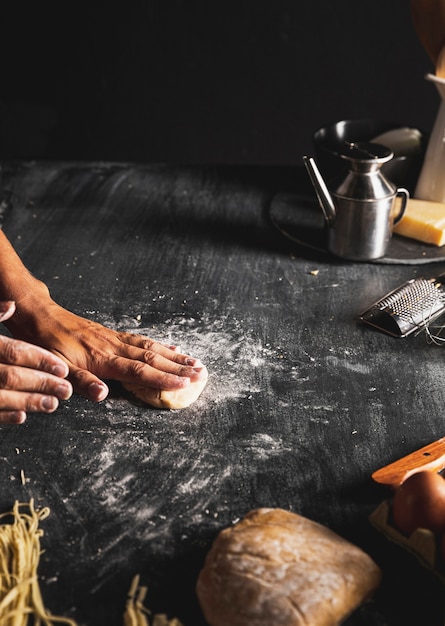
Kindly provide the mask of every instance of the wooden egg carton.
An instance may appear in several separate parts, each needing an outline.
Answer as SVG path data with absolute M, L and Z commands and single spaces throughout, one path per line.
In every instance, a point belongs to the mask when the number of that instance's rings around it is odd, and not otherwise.
M 445 564 L 441 559 L 435 535 L 430 530 L 421 528 L 416 529 L 410 536 L 407 536 L 393 526 L 391 522 L 391 502 L 385 499 L 369 517 L 369 520 L 374 527 L 385 535 L 385 537 L 399 545 L 414 555 L 422 565 L 430 570 L 445 584 Z
M 415 530 L 410 536 L 406 536 L 393 525 L 392 518 L 392 508 L 390 500 L 384 500 L 368 518 L 373 526 L 388 538 L 414 555 L 423 566 L 431 570 L 445 585 L 445 561 L 441 558 L 439 545 L 433 532 L 427 529 L 420 528 Z M 372 480 L 393 490 L 400 486 L 409 476 L 418 471 L 445 472 L 445 436 L 375 471 L 372 475 Z

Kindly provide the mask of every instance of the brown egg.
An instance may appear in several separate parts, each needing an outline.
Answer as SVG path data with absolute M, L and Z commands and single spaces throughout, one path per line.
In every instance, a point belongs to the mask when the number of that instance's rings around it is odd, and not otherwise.
M 438 473 L 426 471 L 420 471 L 407 478 L 395 491 L 393 501 L 393 517 L 394 525 L 408 536 L 417 528 L 426 528 L 435 533 L 440 533 L 445 530 L 445 479 Z

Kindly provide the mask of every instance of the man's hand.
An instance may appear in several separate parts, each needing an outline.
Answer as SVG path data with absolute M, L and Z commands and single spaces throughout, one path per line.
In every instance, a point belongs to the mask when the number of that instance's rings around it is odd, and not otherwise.
M 181 389 L 206 376 L 206 369 L 198 359 L 182 354 L 172 346 L 167 346 L 142 336 L 114 331 L 70 312 L 52 300 L 47 286 L 28 271 L 0 228 L 0 305 L 0 319 L 10 331 L 15 340 L 20 340 L 22 344 L 16 343 L 9 339 L 2 340 L 3 355 L 0 359 L 4 365 L 28 368 L 33 373 L 7 369 L 0 380 L 0 386 L 3 390 L 25 392 L 21 405 L 11 401 L 10 394 L 0 398 L 0 410 L 13 411 L 8 420 L 18 422 L 23 421 L 27 410 L 44 410 L 45 402 L 50 405 L 49 411 L 56 409 L 58 400 L 71 396 L 71 386 L 63 379 L 66 375 L 77 393 L 93 401 L 102 401 L 108 394 L 108 388 L 104 381 L 110 379 L 165 390 Z M 52 399 L 43 402 L 41 397 L 31 397 L 34 392 Z M 24 341 L 26 349 L 20 350 Z
M 49 299 L 46 303 L 42 304 L 37 314 L 20 312 L 7 323 L 15 337 L 39 345 L 59 356 L 69 367 L 68 379 L 72 382 L 74 390 L 81 395 L 93 401 L 102 401 L 108 394 L 108 387 L 103 380 L 110 379 L 165 390 L 181 389 L 205 376 L 206 370 L 201 361 L 188 355 L 179 353 L 174 347 L 165 345 L 143 336 L 111 330 L 97 323 L 71 313 L 53 301 Z
M 50 413 L 56 410 L 60 400 L 68 399 L 72 394 L 72 386 L 65 378 L 69 372 L 67 364 L 60 358 L 48 351 L 31 344 L 4 336 L 0 336 L 0 423 L 7 424 L 15 424 L 25 422 L 27 412 L 41 412 Z M 11 317 L 15 310 L 15 304 L 11 302 L 0 302 L 0 323 Z

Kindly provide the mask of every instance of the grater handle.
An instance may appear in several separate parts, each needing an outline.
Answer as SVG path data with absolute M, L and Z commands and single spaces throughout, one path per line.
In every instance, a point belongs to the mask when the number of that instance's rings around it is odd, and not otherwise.
M 365 323 L 394 337 L 401 337 L 405 336 L 395 317 L 391 315 L 387 312 L 376 307 L 372 307 L 364 312 L 359 317 L 360 320 Z

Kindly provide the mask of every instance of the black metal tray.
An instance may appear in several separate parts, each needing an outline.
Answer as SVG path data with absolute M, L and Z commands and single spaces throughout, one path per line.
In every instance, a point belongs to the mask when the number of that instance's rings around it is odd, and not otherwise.
M 287 193 L 279 193 L 272 198 L 269 209 L 269 216 L 272 223 L 281 234 L 301 246 L 331 256 L 327 244 L 327 228 L 325 224 L 324 217 L 316 199 L 310 196 Z M 412 239 L 394 235 L 391 239 L 386 257 L 372 261 L 372 263 L 414 265 L 445 261 L 445 246 L 441 247 L 422 243 Z

